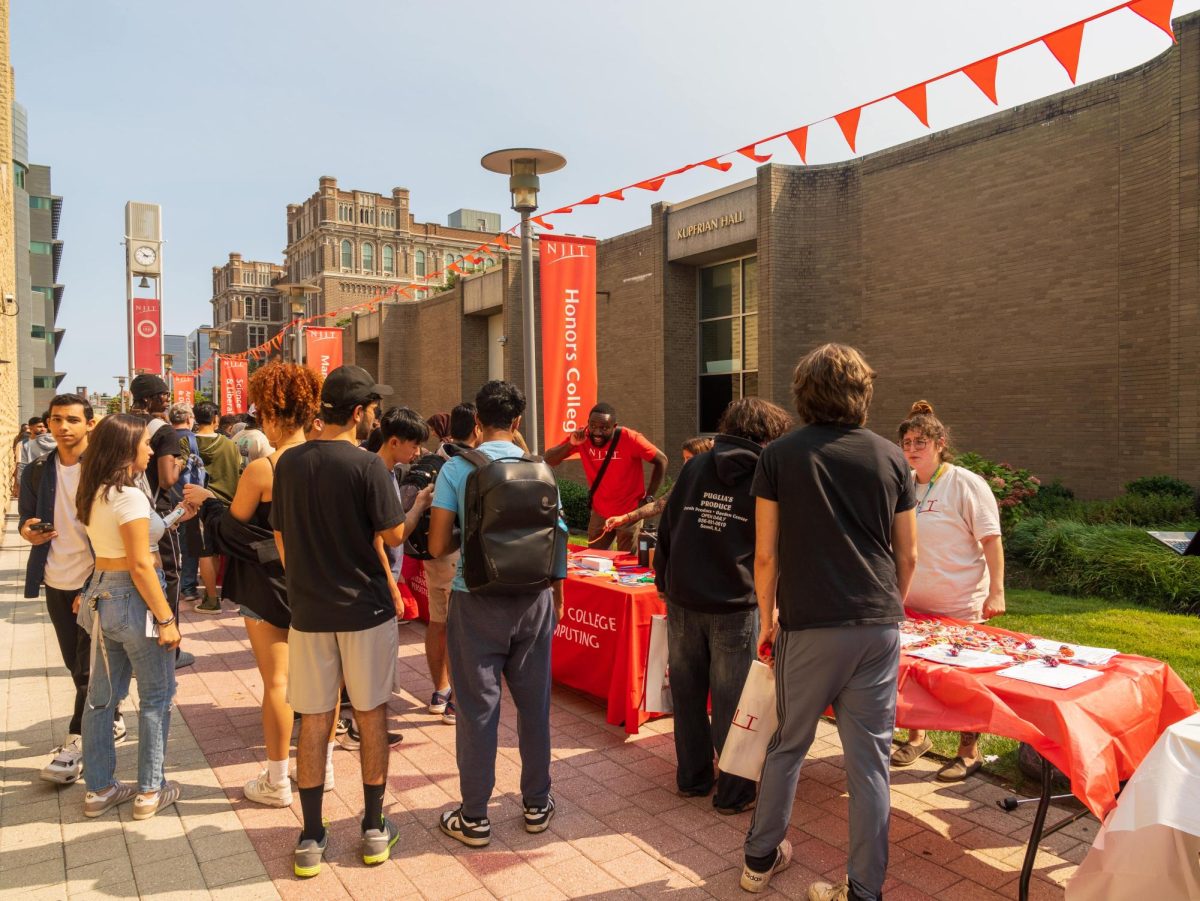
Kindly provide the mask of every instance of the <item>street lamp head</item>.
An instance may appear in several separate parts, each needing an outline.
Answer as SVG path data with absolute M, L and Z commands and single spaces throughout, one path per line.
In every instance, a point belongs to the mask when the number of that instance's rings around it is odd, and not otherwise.
M 539 174 L 557 171 L 566 165 L 565 157 L 553 151 L 529 148 L 514 148 L 491 152 L 482 158 L 481 165 L 487 170 L 508 175 L 512 209 L 524 214 L 533 212 L 537 207 L 537 196 L 539 188 Z

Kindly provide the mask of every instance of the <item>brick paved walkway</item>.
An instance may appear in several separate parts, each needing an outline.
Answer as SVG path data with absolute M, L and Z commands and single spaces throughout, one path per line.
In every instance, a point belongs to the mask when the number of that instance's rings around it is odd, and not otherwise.
M 719 817 L 706 799 L 681 800 L 674 795 L 671 720 L 649 724 L 634 739 L 605 724 L 602 707 L 588 699 L 556 688 L 554 699 L 554 790 L 560 808 L 547 833 L 530 837 L 521 827 L 513 710 L 502 716 L 497 796 L 492 803 L 493 841 L 486 850 L 470 850 L 439 833 L 435 817 L 457 799 L 454 730 L 423 710 L 428 691 L 420 627 L 403 626 L 392 722 L 405 736 L 392 758 L 384 811 L 400 825 L 401 838 L 390 861 L 369 869 L 358 858 L 358 825 L 362 801 L 356 754 L 335 750 L 337 788 L 324 807 L 333 824 L 327 863 L 319 877 L 302 883 L 291 876 L 291 853 L 299 828 L 299 809 L 266 809 L 243 801 L 240 787 L 264 765 L 258 709 L 261 685 L 240 620 L 234 613 L 184 622 L 185 645 L 199 657 L 196 667 L 181 672 L 168 756 L 168 771 L 185 789 L 177 808 L 142 823 L 130 821 L 128 807 L 93 821 L 81 817 L 83 787 L 56 788 L 37 779 L 37 771 L 65 728 L 71 691 L 42 602 L 20 599 L 25 549 L 10 523 L 0 553 L 0 719 L 3 779 L 0 783 L 0 898 L 218 897 L 225 898 L 620 898 L 665 894 L 702 898 L 740 898 L 741 845 L 750 815 Z M 1006 815 L 994 803 L 1008 792 L 982 779 L 947 788 L 932 779 L 935 764 L 923 762 L 894 776 L 891 862 L 885 892 L 889 900 L 1013 898 L 1032 804 Z M 797 862 L 771 884 L 777 896 L 800 897 L 811 879 L 843 875 L 847 840 L 845 781 L 836 729 L 823 723 L 794 804 L 791 835 Z M 1032 897 L 1057 898 L 1090 844 L 1097 824 L 1090 817 L 1042 843 Z M 136 773 L 135 715 L 126 714 L 132 737 L 119 751 L 119 775 L 128 780 Z

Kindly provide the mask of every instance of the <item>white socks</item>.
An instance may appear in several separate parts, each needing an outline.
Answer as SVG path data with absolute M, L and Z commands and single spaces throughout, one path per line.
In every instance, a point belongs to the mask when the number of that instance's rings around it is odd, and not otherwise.
M 282 786 L 288 784 L 288 771 L 289 763 L 288 759 L 278 761 L 268 760 L 267 765 L 268 781 L 275 786 Z
M 331 790 L 334 786 L 333 752 L 337 742 L 330 741 L 327 746 L 327 750 L 325 768 L 325 790 Z

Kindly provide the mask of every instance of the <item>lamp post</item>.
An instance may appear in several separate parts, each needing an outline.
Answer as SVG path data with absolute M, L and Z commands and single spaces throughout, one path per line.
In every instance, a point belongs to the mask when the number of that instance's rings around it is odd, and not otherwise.
M 171 393 L 171 402 L 174 403 L 173 372 L 173 354 L 169 353 L 162 353 L 160 356 L 162 360 L 162 367 L 165 380 Z
M 539 174 L 557 171 L 565 166 L 566 158 L 553 151 L 528 148 L 516 148 L 491 152 L 482 158 L 481 165 L 489 171 L 508 175 L 512 209 L 521 215 L 521 272 L 525 391 L 527 400 L 526 441 L 532 454 L 538 454 L 540 425 L 538 416 L 535 312 L 534 307 L 532 230 L 531 215 L 537 208 L 537 195 L 540 187 Z
M 196 330 L 202 334 L 207 335 L 211 354 L 214 360 L 213 367 L 213 401 L 220 408 L 219 394 L 220 386 L 220 354 L 222 339 L 227 336 L 232 334 L 230 330 L 216 327 L 201 327 Z
M 118 382 L 119 388 L 119 396 L 120 412 L 123 413 L 127 412 L 125 393 L 125 388 L 127 377 L 123 375 L 119 375 L 115 377 Z
M 306 315 L 308 306 L 308 295 L 319 293 L 320 289 L 314 285 L 306 283 L 285 283 L 272 286 L 286 297 L 289 305 L 292 324 Z M 293 331 L 292 340 L 292 363 L 301 364 L 302 352 L 301 331 L 299 326 L 295 326 Z

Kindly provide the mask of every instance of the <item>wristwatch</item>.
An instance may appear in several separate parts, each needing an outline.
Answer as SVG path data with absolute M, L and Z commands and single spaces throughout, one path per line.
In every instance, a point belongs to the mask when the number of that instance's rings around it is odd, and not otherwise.
M 646 494 L 642 499 L 639 505 L 640 506 L 648 504 L 651 504 L 655 502 L 655 497 L 650 494 Z

